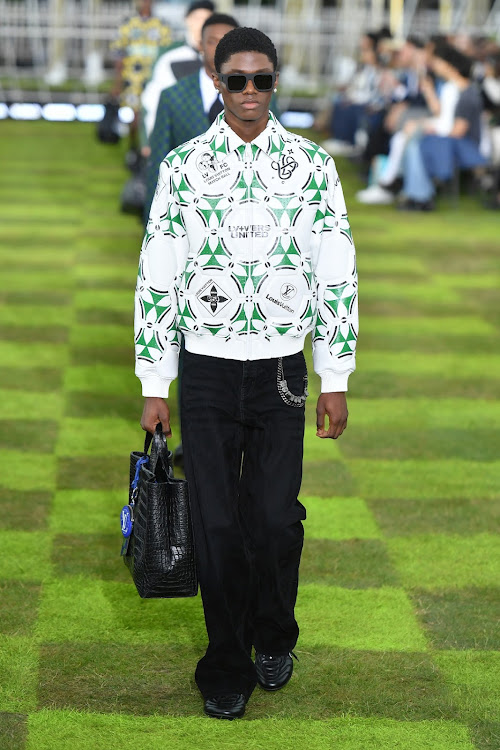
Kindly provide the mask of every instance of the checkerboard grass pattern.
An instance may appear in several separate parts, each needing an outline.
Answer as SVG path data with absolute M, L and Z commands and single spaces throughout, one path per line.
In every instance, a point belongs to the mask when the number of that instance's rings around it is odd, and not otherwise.
M 361 329 L 358 372 L 351 380 L 349 429 L 338 443 L 321 442 L 314 437 L 314 405 L 319 383 L 311 377 L 302 497 L 308 516 L 297 613 L 301 628 L 296 670 L 287 689 L 273 696 L 256 689 L 242 722 L 218 722 L 205 718 L 192 674 L 205 642 L 201 600 L 140 601 L 119 558 L 120 539 L 118 515 L 126 495 L 127 453 L 141 446 L 139 385 L 134 376 L 131 345 L 132 301 L 140 239 L 138 222 L 117 212 L 118 195 L 125 176 L 122 148 L 97 145 L 88 126 L 2 122 L 0 146 L 3 168 L 0 180 L 2 284 L 0 326 L 0 747 L 9 750 L 189 749 L 280 750 L 305 740 L 311 750 L 492 750 L 500 744 L 499 574 L 498 515 L 499 445 L 498 356 L 498 219 L 465 198 L 457 212 L 446 206 L 434 215 L 399 215 L 390 208 L 358 208 L 351 197 L 357 181 L 348 163 L 340 165 L 358 250 L 361 285 Z M 174 400 L 174 432 L 179 432 Z

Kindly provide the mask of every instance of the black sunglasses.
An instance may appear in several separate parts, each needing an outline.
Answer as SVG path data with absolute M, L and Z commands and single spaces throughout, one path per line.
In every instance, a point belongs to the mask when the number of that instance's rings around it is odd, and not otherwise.
M 241 74 L 219 74 L 218 76 L 220 81 L 225 84 L 229 92 L 235 93 L 244 91 L 249 81 L 251 80 L 256 90 L 262 92 L 270 91 L 274 86 L 276 79 L 276 72 L 271 73 Z

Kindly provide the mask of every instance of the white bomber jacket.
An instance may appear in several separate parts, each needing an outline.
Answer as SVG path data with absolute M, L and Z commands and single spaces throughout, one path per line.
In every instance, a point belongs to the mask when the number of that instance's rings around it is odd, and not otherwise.
M 301 351 L 306 334 L 312 330 L 314 370 L 321 376 L 321 392 L 347 391 L 348 376 L 355 368 L 355 347 L 357 335 L 357 282 L 355 252 L 340 181 L 332 158 L 319 146 L 284 129 L 271 113 L 266 129 L 251 143 L 245 143 L 226 123 L 222 112 L 207 132 L 171 151 L 160 166 L 159 177 L 140 257 L 135 312 L 136 375 L 141 379 L 143 396 L 167 397 L 170 384 L 177 374 L 181 332 L 188 351 L 227 359 L 250 360 L 287 356 Z

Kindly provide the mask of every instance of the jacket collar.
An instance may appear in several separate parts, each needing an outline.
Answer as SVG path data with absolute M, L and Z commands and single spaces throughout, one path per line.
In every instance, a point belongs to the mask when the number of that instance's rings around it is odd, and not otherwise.
M 289 134 L 277 120 L 274 114 L 270 112 L 266 128 L 250 143 L 254 157 L 259 149 L 274 161 L 279 160 L 282 153 L 289 140 Z M 230 128 L 224 117 L 223 111 L 217 117 L 207 133 L 210 142 L 210 146 L 218 158 L 237 150 L 242 153 L 247 144 Z

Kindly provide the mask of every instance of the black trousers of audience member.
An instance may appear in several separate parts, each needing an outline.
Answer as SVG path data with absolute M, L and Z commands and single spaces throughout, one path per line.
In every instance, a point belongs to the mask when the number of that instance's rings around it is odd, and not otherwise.
M 256 684 L 256 671 L 251 657 L 252 649 L 271 655 L 285 655 L 295 646 L 299 631 L 294 615 L 305 510 L 297 498 L 302 478 L 304 407 L 293 407 L 282 400 L 277 388 L 277 359 L 240 362 L 184 352 L 181 410 L 185 471 L 189 483 L 199 578 L 209 643 L 205 654 L 196 667 L 196 682 L 204 698 L 232 693 L 243 693 L 248 699 Z M 292 393 L 302 395 L 304 386 L 305 360 L 302 352 L 283 358 L 284 376 Z
M 363 153 L 363 161 L 370 165 L 373 158 L 378 155 L 385 155 L 389 154 L 390 140 L 393 134 L 387 131 L 382 122 L 381 124 L 369 133 L 368 141 Z

